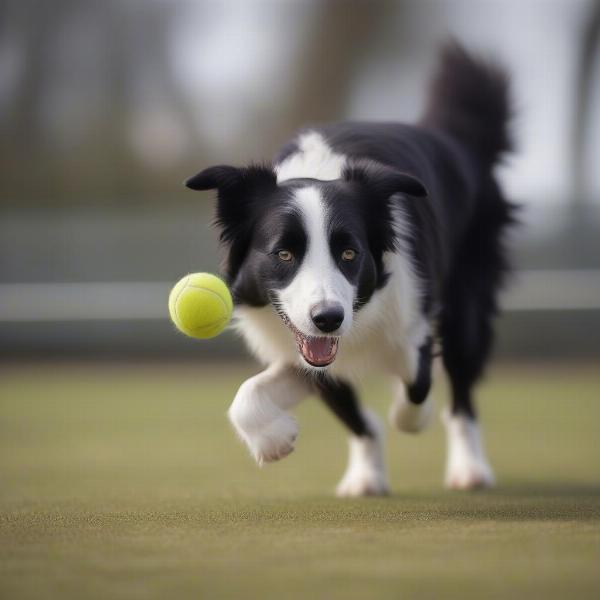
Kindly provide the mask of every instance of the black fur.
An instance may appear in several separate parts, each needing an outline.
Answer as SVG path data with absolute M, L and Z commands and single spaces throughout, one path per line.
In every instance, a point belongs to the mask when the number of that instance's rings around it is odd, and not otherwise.
M 511 116 L 511 108 L 508 98 L 509 82 L 507 74 L 497 65 L 490 61 L 485 62 L 470 55 L 456 41 L 446 45 L 442 53 L 438 73 L 432 80 L 429 95 L 429 103 L 421 124 L 443 130 L 473 150 L 474 158 L 483 161 L 488 167 L 498 160 L 501 155 L 511 149 L 512 145 L 506 125 Z
M 431 385 L 432 346 L 432 341 L 430 337 L 419 350 L 417 371 L 414 379 L 407 387 L 407 392 L 409 400 L 413 403 L 418 405 L 423 403 L 426 399 L 429 393 Z
M 351 385 L 343 381 L 334 379 L 324 375 L 315 377 L 314 382 L 316 388 L 321 398 L 324 402 L 332 411 L 352 432 L 355 436 L 373 436 L 374 432 L 370 431 L 367 423 L 360 409 L 358 399 Z

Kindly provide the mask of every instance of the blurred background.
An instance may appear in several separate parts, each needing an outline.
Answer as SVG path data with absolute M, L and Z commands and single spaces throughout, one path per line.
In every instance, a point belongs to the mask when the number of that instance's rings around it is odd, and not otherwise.
M 513 126 L 517 150 L 499 171 L 508 196 L 522 205 L 521 224 L 511 239 L 516 273 L 504 296 L 497 353 L 506 358 L 597 358 L 600 354 L 600 91 L 600 2 L 593 0 L 445 0 L 352 1 L 334 0 L 102 0 L 0 0 L 0 352 L 3 358 L 244 356 L 242 343 L 229 334 L 204 344 L 177 336 L 167 318 L 166 300 L 171 285 L 186 272 L 219 269 L 216 233 L 211 227 L 213 196 L 187 191 L 180 182 L 207 165 L 269 159 L 297 128 L 315 122 L 344 119 L 413 120 L 419 117 L 439 44 L 452 34 L 469 47 L 504 63 L 512 75 L 516 115 Z

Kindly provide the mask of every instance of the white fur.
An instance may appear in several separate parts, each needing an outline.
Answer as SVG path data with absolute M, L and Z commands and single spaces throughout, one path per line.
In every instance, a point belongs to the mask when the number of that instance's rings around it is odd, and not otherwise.
M 446 428 L 448 449 L 445 482 L 446 487 L 458 490 L 491 487 L 495 481 L 492 470 L 485 455 L 477 422 L 465 415 L 452 415 L 447 411 L 441 416 Z
M 239 389 L 228 412 L 229 418 L 238 435 L 244 442 L 259 465 L 281 459 L 293 451 L 296 438 L 298 434 L 298 426 L 296 420 L 287 411 L 301 401 L 309 392 L 303 380 L 287 367 L 277 363 L 263 372 L 245 381 Z
M 248 347 L 257 360 L 266 365 L 282 362 L 292 365 L 302 366 L 303 362 L 299 355 L 293 334 L 270 304 L 263 307 L 237 306 L 235 310 L 233 326 L 243 337 Z
M 346 156 L 335 153 L 320 134 L 311 130 L 299 136 L 297 142 L 298 150 L 275 167 L 278 183 L 289 179 L 306 177 L 323 180 L 335 180 L 341 176 L 346 160 Z
M 432 420 L 434 404 L 430 395 L 421 405 L 413 404 L 407 397 L 405 383 L 399 382 L 396 386 L 396 391 L 393 402 L 390 407 L 389 416 L 390 421 L 395 427 L 401 431 L 409 433 L 417 433 L 423 430 L 430 424 Z
M 298 273 L 287 287 L 279 291 L 278 298 L 283 309 L 295 326 L 303 333 L 309 335 L 323 335 L 313 324 L 310 314 L 315 305 L 322 302 L 337 302 L 344 308 L 344 320 L 335 335 L 342 335 L 350 329 L 352 321 L 352 312 L 354 297 L 354 289 L 334 263 L 329 247 L 327 236 L 327 215 L 325 206 L 318 187 L 304 187 L 296 191 L 294 200 L 303 218 L 308 240 L 307 249 Z
M 384 495 L 389 493 L 389 487 L 384 460 L 384 434 L 382 425 L 376 415 L 370 411 L 363 409 L 363 415 L 368 424 L 370 431 L 374 432 L 374 437 L 365 436 L 361 437 L 352 436 L 349 441 L 349 459 L 346 471 L 336 490 L 336 494 L 341 497 L 353 497 L 373 495 Z

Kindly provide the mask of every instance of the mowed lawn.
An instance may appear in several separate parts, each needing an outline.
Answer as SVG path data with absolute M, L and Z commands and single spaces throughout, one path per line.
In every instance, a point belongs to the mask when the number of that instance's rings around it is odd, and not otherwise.
M 500 484 L 493 492 L 447 493 L 441 486 L 445 441 L 439 420 L 421 436 L 400 435 L 388 428 L 388 456 L 394 494 L 382 499 L 340 500 L 331 493 L 347 461 L 345 431 L 315 398 L 308 401 L 297 412 L 302 428 L 295 453 L 280 463 L 258 469 L 230 430 L 224 414 L 239 384 L 256 369 L 250 365 L 202 364 L 70 364 L 4 366 L 0 370 L 0 599 L 42 598 L 81 599 L 294 598 L 310 599 L 464 598 L 600 598 L 600 370 L 597 365 L 493 366 L 479 392 L 487 445 Z M 383 415 L 390 397 L 382 380 L 366 383 L 366 399 Z M 442 382 L 436 386 L 436 399 L 441 408 L 446 394 Z

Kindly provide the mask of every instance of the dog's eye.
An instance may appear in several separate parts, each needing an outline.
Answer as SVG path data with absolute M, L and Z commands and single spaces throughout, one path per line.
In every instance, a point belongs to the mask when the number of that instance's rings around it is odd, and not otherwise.
M 352 249 L 345 249 L 342 253 L 341 258 L 342 256 L 342 260 L 347 261 L 353 261 L 356 257 L 356 251 Z
M 293 253 L 288 250 L 280 250 L 278 253 L 278 258 L 283 261 L 288 262 L 290 262 L 293 258 Z

